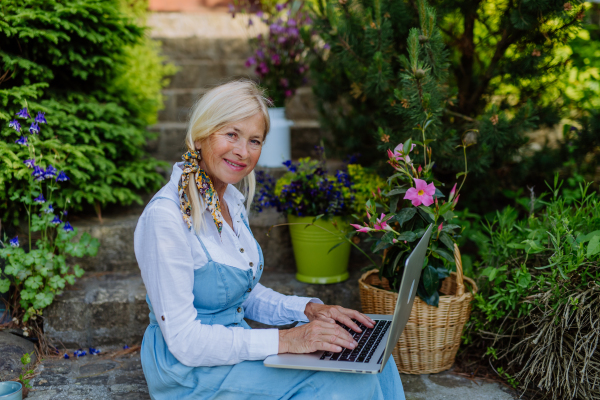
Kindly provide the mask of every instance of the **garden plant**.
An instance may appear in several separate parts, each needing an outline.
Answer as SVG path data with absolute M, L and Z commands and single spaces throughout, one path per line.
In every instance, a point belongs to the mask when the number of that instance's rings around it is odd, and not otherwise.
M 589 190 L 590 183 L 580 185 L 578 199 L 570 202 L 563 196 L 562 183 L 556 175 L 547 195 L 536 198 L 530 197 L 526 215 L 520 218 L 516 209 L 509 207 L 497 212 L 496 217 L 484 224 L 484 234 L 479 241 L 481 260 L 479 284 L 481 291 L 476 297 L 473 316 L 466 338 L 467 342 L 473 341 L 469 353 L 476 354 L 475 347 L 484 348 L 492 365 L 507 381 L 533 398 L 544 397 L 555 399 L 599 399 L 598 379 L 600 375 L 598 343 L 600 339 L 600 215 L 600 198 L 597 193 Z
M 30 108 L 51 115 L 45 128 L 38 134 L 36 148 L 43 153 L 58 155 L 53 167 L 64 171 L 71 179 L 63 188 L 64 199 L 70 198 L 72 210 L 95 210 L 99 216 L 103 205 L 141 203 L 140 190 L 151 191 L 159 188 L 163 180 L 156 168 L 165 165 L 148 156 L 145 148 L 150 135 L 145 126 L 156 122 L 156 112 L 162 105 L 161 89 L 165 84 L 165 76 L 174 70 L 158 54 L 157 45 L 150 41 L 138 19 L 140 2 L 121 0 L 96 1 L 80 0 L 66 2 L 51 0 L 7 0 L 0 3 L 0 42 L 2 65 L 0 73 L 0 120 L 4 121 L 0 135 L 0 156 L 4 162 L 0 166 L 0 215 L 5 229 L 14 229 L 26 214 L 21 203 L 9 200 L 27 184 L 25 167 L 16 155 L 20 148 L 12 139 L 14 133 L 7 123 L 27 102 Z M 53 205 L 58 208 L 66 206 L 59 197 Z
M 8 165 L 13 175 L 26 183 L 12 193 L 10 201 L 19 204 L 27 213 L 27 223 L 26 240 L 21 235 L 22 244 L 16 235 L 8 241 L 4 233 L 4 240 L 0 242 L 0 258 L 5 262 L 0 277 L 0 293 L 8 293 L 9 308 L 14 324 L 22 327 L 24 336 L 34 335 L 40 339 L 41 348 L 44 352 L 41 324 L 36 323 L 29 325 L 30 320 L 35 320 L 43 315 L 43 310 L 53 302 L 55 296 L 61 294 L 67 283 L 72 284 L 85 272 L 77 265 L 67 265 L 66 256 L 80 257 L 96 255 L 99 244 L 98 240 L 85 233 L 76 239 L 77 232 L 68 221 L 68 212 L 66 207 L 60 207 L 56 204 L 70 205 L 70 199 L 66 197 L 61 185 L 65 185 L 70 179 L 69 175 L 53 166 L 64 162 L 61 155 L 51 151 L 46 151 L 45 143 L 38 138 L 47 123 L 46 114 L 41 111 L 34 115 L 30 115 L 30 110 L 26 107 L 18 112 L 15 119 L 11 120 L 9 124 L 14 134 L 13 140 L 18 148 L 13 154 L 16 159 L 8 159 Z M 58 148 L 61 143 L 55 138 L 51 143 Z
M 330 48 L 326 53 L 315 53 L 311 65 L 311 77 L 323 127 L 334 135 L 333 147 L 344 153 L 363 151 L 367 165 L 381 165 L 378 155 L 392 143 L 404 142 L 408 138 L 418 139 L 418 133 L 412 129 L 425 112 L 433 114 L 434 122 L 430 127 L 428 137 L 436 140 L 430 144 L 436 155 L 436 176 L 444 182 L 462 170 L 463 157 L 452 150 L 460 144 L 463 132 L 475 128 L 478 145 L 468 153 L 471 175 L 466 187 L 471 195 L 466 200 L 471 208 L 482 211 L 490 204 L 501 204 L 500 188 L 515 189 L 531 178 L 539 179 L 557 166 L 557 159 L 548 157 L 553 152 L 541 153 L 535 161 L 524 147 L 528 140 L 527 133 L 539 127 L 555 125 L 573 109 L 574 101 L 563 101 L 563 92 L 582 94 L 586 85 L 579 85 L 577 91 L 566 85 L 567 67 L 571 64 L 569 42 L 576 37 L 588 6 L 578 1 L 554 2 L 456 0 L 431 2 L 432 8 L 424 1 L 358 0 L 318 0 L 313 11 L 313 29 Z M 598 73 L 594 66 L 581 63 L 581 73 Z M 418 43 L 419 61 L 409 48 L 414 41 Z

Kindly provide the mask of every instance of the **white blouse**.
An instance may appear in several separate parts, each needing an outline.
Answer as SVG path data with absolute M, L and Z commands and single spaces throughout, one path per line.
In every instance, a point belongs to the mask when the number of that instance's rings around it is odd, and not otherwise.
M 182 173 L 181 162 L 173 166 L 170 181 L 155 195 L 175 200 L 157 200 L 147 206 L 138 221 L 134 236 L 135 254 L 147 292 L 162 334 L 171 353 L 183 364 L 189 366 L 211 366 L 235 364 L 245 360 L 260 360 L 278 352 L 279 338 L 277 329 L 249 329 L 202 324 L 202 320 L 196 320 L 197 312 L 193 305 L 194 270 L 202 267 L 209 261 L 193 231 L 189 230 L 181 215 L 178 205 L 178 183 Z M 255 276 L 260 261 L 256 242 L 242 220 L 239 214 L 246 216 L 243 194 L 229 184 L 224 195 L 233 223 L 233 229 L 225 222 L 220 237 L 209 211 L 204 212 L 206 229 L 199 235 L 212 259 L 216 262 L 245 270 L 252 269 Z M 304 311 L 308 301 L 323 303 L 317 299 L 282 295 L 258 283 L 243 305 L 247 318 L 270 325 L 280 325 L 298 321 L 307 321 Z

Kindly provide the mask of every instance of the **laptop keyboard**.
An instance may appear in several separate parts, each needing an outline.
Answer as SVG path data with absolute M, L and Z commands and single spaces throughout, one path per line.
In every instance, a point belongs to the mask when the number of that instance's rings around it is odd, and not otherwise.
M 356 332 L 343 324 L 337 322 L 340 326 L 350 333 L 358 343 L 355 349 L 343 349 L 343 351 L 336 353 L 328 352 L 324 352 L 320 359 L 321 360 L 369 363 L 375 350 L 378 346 L 391 324 L 391 321 L 381 320 L 376 320 L 374 328 L 368 328 L 356 320 L 352 320 L 358 325 L 362 332 Z M 380 357 L 379 364 L 381 363 L 383 357 Z

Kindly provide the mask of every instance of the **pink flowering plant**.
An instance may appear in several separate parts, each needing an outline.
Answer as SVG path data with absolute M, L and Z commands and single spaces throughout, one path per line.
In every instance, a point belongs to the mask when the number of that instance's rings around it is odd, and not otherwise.
M 274 103 L 276 107 L 283 107 L 285 100 L 293 95 L 298 87 L 306 83 L 306 76 L 308 69 L 308 65 L 305 60 L 308 50 L 306 43 L 311 43 L 309 28 L 311 21 L 303 2 L 293 3 L 277 3 L 272 7 L 262 6 L 269 9 L 255 11 L 255 15 L 249 14 L 248 22 L 249 28 L 258 24 L 264 24 L 268 29 L 266 33 L 261 33 L 250 39 L 250 44 L 253 50 L 252 56 L 247 59 L 245 65 L 255 71 L 259 78 L 261 85 L 267 88 L 269 96 Z M 235 6 L 231 5 L 230 10 L 235 17 L 236 10 L 252 11 L 252 4 L 247 0 L 242 0 Z
M 27 217 L 27 230 L 18 236 L 19 222 L 18 218 L 13 224 L 16 229 L 4 226 L 3 238 L 0 242 L 0 257 L 4 262 L 4 266 L 0 271 L 0 293 L 8 293 L 9 308 L 13 317 L 24 322 L 42 315 L 42 310 L 52 303 L 54 297 L 62 292 L 66 284 L 71 284 L 85 272 L 77 265 L 67 265 L 66 256 L 79 257 L 96 255 L 100 243 L 86 232 L 78 238 L 76 230 L 69 222 L 66 206 L 70 201 L 61 197 L 61 189 L 69 184 L 70 178 L 65 171 L 55 168 L 61 165 L 66 166 L 66 156 L 60 151 L 62 143 L 57 139 L 46 141 L 40 138 L 41 129 L 47 124 L 45 112 L 30 113 L 26 104 L 8 124 L 2 133 L 6 140 L 0 148 L 4 160 L 0 166 L 4 176 L 12 176 L 15 187 L 11 199 Z
M 446 196 L 440 189 L 444 185 L 433 177 L 432 171 L 435 164 L 432 158 L 432 151 L 428 144 L 432 141 L 426 139 L 426 130 L 432 121 L 428 115 L 425 121 L 417 127 L 421 134 L 423 142 L 408 140 L 387 151 L 388 162 L 395 172 L 387 179 L 386 187 L 373 193 L 371 198 L 366 202 L 366 212 L 367 220 L 361 224 L 352 224 L 357 233 L 366 233 L 371 237 L 367 240 L 373 241 L 372 252 L 382 255 L 380 265 L 375 264 L 379 271 L 380 278 L 387 278 L 393 291 L 398 290 L 406 260 L 431 223 L 435 228 L 428 248 L 418 289 L 418 296 L 428 304 L 437 306 L 439 302 L 439 290 L 441 283 L 455 267 L 453 254 L 455 238 L 460 232 L 460 227 L 456 224 L 454 211 L 459 199 L 459 194 L 467 175 L 466 150 L 468 146 L 464 140 L 462 146 L 465 159 L 465 171 L 456 175 L 456 179 L 462 178 L 459 188 L 456 182 Z

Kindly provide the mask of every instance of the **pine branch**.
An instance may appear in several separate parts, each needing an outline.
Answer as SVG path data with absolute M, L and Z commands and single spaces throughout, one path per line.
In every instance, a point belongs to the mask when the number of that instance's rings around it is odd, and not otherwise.
M 349 51 L 352 56 L 360 63 L 364 66 L 365 66 L 365 62 L 355 53 L 347 42 L 340 36 L 338 39 L 341 45 L 348 51 Z
M 444 108 L 443 111 L 444 113 L 455 116 L 459 117 L 470 122 L 478 122 L 478 121 L 468 116 L 452 111 L 446 108 Z

